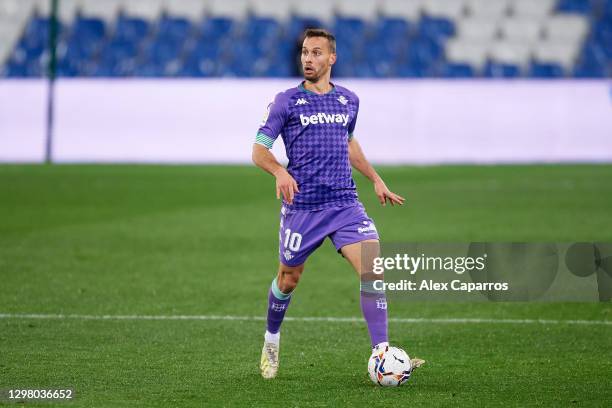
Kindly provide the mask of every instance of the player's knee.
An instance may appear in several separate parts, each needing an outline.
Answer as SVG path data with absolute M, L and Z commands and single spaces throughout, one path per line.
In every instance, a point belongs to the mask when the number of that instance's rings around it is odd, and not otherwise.
M 279 276 L 277 280 L 279 288 L 283 293 L 288 293 L 294 290 L 298 283 L 301 276 L 303 270 L 303 266 L 295 267 L 290 267 L 283 265 L 279 268 Z

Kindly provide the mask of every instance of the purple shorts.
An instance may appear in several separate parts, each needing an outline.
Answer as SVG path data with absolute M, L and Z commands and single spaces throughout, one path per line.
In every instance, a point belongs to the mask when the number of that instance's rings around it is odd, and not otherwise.
M 329 237 L 338 251 L 346 245 L 371 239 L 379 239 L 375 225 L 372 219 L 368 217 L 362 204 L 358 202 L 353 206 L 334 207 L 316 211 L 298 210 L 290 210 L 283 206 L 281 212 L 279 234 L 279 256 L 280 262 L 288 266 L 297 266 L 303 264 L 309 256 L 322 244 L 326 237 Z

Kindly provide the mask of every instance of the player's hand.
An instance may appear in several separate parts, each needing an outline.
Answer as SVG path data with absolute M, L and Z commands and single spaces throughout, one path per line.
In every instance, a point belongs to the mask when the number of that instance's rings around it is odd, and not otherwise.
M 276 180 L 276 193 L 277 199 L 280 199 L 282 193 L 282 196 L 288 204 L 292 204 L 295 194 L 299 192 L 298 184 L 294 178 L 283 168 L 274 173 Z
M 380 203 L 384 206 L 386 206 L 387 199 L 393 207 L 397 203 L 397 205 L 403 205 L 405 199 L 402 197 L 390 191 L 382 180 L 377 180 L 374 185 L 375 192 L 378 198 Z

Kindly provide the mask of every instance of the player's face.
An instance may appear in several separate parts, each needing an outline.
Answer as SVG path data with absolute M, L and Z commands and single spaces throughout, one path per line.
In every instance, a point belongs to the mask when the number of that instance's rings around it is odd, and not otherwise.
M 304 39 L 301 56 L 301 61 L 305 79 L 312 82 L 316 82 L 330 71 L 331 67 L 336 59 L 336 53 L 332 54 L 331 51 L 329 41 L 323 37 L 312 37 Z

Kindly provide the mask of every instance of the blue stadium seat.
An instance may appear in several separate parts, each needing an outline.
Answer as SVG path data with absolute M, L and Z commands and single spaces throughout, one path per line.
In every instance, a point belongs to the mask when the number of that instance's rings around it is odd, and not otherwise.
M 137 44 L 128 40 L 119 38 L 116 38 L 109 42 L 102 51 L 96 71 L 95 75 L 102 76 L 131 76 L 136 66 L 136 58 L 139 52 Z
M 412 40 L 409 44 L 407 52 L 408 60 L 416 65 L 429 66 L 438 61 L 443 55 L 443 49 L 441 45 L 430 37 L 420 36 L 412 39 Z
M 209 18 L 205 18 L 200 27 L 199 27 L 202 38 L 211 39 L 219 39 L 228 37 L 234 29 L 234 22 L 232 19 L 223 17 L 213 17 Z
M 610 75 L 602 65 L 597 65 L 582 63 L 578 63 L 573 72 L 573 76 L 577 78 L 603 78 Z
M 287 39 L 290 41 L 294 41 L 296 42 L 300 40 L 300 37 L 307 28 L 314 28 L 323 27 L 322 22 L 314 18 L 305 18 L 297 16 L 292 16 L 287 25 L 286 30 Z
M 114 38 L 130 42 L 140 42 L 148 35 L 151 29 L 150 23 L 143 19 L 135 17 L 129 17 L 121 14 L 118 19 L 115 29 Z
M 9 60 L 4 67 L 4 71 L 3 75 L 10 78 L 38 77 L 42 76 L 42 70 L 40 67 L 40 65 L 28 64 L 24 62 L 20 63 L 13 61 Z
M 448 19 L 440 17 L 423 16 L 420 21 L 418 28 L 419 35 L 422 37 L 433 39 L 437 41 L 443 40 L 455 34 L 456 29 L 454 23 Z
M 101 41 L 106 35 L 106 27 L 104 21 L 96 18 L 77 17 L 79 18 L 76 18 L 72 28 L 71 37 L 75 37 L 83 41 Z
M 593 13 L 600 0 L 559 0 L 557 7 L 557 11 L 565 13 L 578 13 L 587 15 Z
M 533 61 L 530 66 L 529 70 L 528 75 L 535 78 L 556 78 L 563 77 L 564 73 L 563 69 L 560 65 L 552 63 L 545 63 L 537 62 Z
M 495 78 L 515 78 L 521 76 L 520 68 L 517 65 L 492 62 L 489 62 L 485 65 L 484 74 L 486 77 Z
M 395 73 L 398 77 L 417 78 L 422 78 L 428 76 L 432 70 L 432 66 L 429 64 L 425 64 L 421 61 L 415 61 L 405 60 L 401 64 L 397 66 Z
M 467 64 L 455 63 L 447 63 L 449 64 L 444 64 L 439 68 L 440 76 L 447 78 L 470 78 L 475 76 L 475 72 L 472 66 Z
M 157 38 L 170 39 L 177 41 L 185 41 L 192 33 L 194 29 L 190 22 L 186 18 L 173 17 L 165 15 L 159 20 L 157 27 Z
M 334 24 L 333 31 L 337 39 L 350 40 L 354 42 L 355 38 L 365 38 L 366 34 L 366 23 L 362 20 L 358 18 L 337 17 Z

